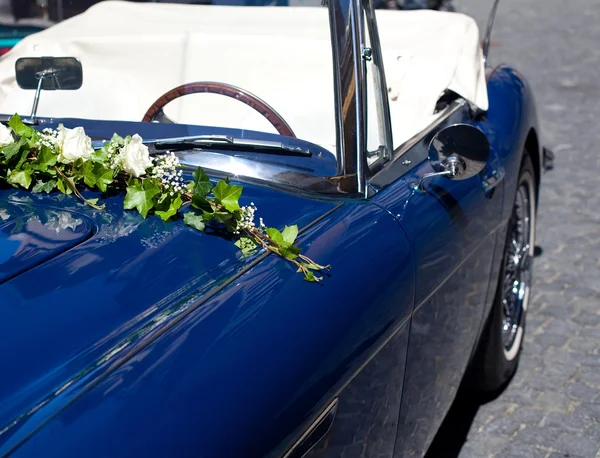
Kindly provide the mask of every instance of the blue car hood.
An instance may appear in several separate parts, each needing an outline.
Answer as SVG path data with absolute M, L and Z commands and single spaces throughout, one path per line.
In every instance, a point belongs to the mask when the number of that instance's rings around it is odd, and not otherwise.
M 106 197 L 89 192 L 87 197 L 101 197 L 106 204 L 106 211 L 94 211 L 73 197 L 60 194 L 42 195 L 11 190 L 0 190 L 0 357 L 3 375 L 0 382 L 0 449 L 12 433 L 4 428 L 40 408 L 76 377 L 83 377 L 109 357 L 107 353 L 116 343 L 133 339 L 196 303 L 205 295 L 248 267 L 259 255 L 244 258 L 232 241 L 219 234 L 198 232 L 184 225 L 181 220 L 165 223 L 155 216 L 144 219 L 135 212 L 123 210 L 123 196 Z M 318 202 L 246 185 L 240 204 L 246 205 L 253 201 L 258 208 L 257 216 L 273 227 L 298 224 L 301 228 L 335 206 L 331 203 Z
M 77 215 L 72 212 L 29 205 L 21 205 L 16 201 L 8 205 L 0 211 L 0 284 L 56 256 L 80 243 L 92 235 L 92 221 L 82 215 Z

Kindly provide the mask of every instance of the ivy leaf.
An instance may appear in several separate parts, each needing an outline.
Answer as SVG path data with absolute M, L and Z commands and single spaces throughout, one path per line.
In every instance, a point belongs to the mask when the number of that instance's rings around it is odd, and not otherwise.
M 133 184 L 127 187 L 127 193 L 124 202 L 124 209 L 137 209 L 140 214 L 145 218 L 147 217 L 148 213 L 154 206 L 152 198 L 161 191 L 150 179 L 146 179 L 142 182 L 136 179 L 137 180 L 133 180 Z
M 55 180 L 51 180 L 46 182 L 40 180 L 36 182 L 32 189 L 33 194 L 34 193 L 38 193 L 42 192 L 49 193 L 56 187 L 57 183 Z
M 293 244 L 297 237 L 298 233 L 298 228 L 297 224 L 292 226 L 285 226 L 282 236 L 283 240 L 291 245 Z
M 26 170 L 12 170 L 10 174 L 9 174 L 7 178 L 9 183 L 17 184 L 21 186 L 26 189 L 30 186 L 32 180 L 31 178 L 32 170 L 28 169 Z
M 238 239 L 235 244 L 241 251 L 244 256 L 250 255 L 260 244 L 250 237 L 243 236 Z
M 211 213 L 205 212 L 207 214 L 211 216 L 211 218 L 220 223 L 226 224 L 230 222 L 233 217 L 234 216 L 230 213 L 226 212 L 215 212 Z
M 72 190 L 66 182 L 65 178 L 59 177 L 58 181 L 56 187 L 57 185 L 58 190 L 64 194 L 68 195 L 72 193 Z
M 21 147 L 25 144 L 26 144 L 26 140 L 22 138 L 17 142 L 14 142 L 2 148 L 2 153 L 6 159 L 7 160 L 9 160 L 14 156 L 20 152 Z
M 302 250 L 298 247 L 291 245 L 289 246 L 283 246 L 279 247 L 278 251 L 284 258 L 292 260 L 297 258 L 301 251 Z
M 163 200 L 160 211 L 159 209 L 155 210 L 155 214 L 161 217 L 162 220 L 165 221 L 169 220 L 173 216 L 174 216 L 182 205 L 182 201 L 181 196 L 177 195 L 173 197 L 169 196 L 171 198 Z
M 57 162 L 58 156 L 52 152 L 52 150 L 46 146 L 44 146 L 39 150 L 38 156 L 36 160 L 32 162 L 32 168 L 38 170 L 45 172 L 49 168 L 54 166 Z
M 204 171 L 201 167 L 198 167 L 193 175 L 195 182 L 192 189 L 193 195 L 202 198 L 206 197 L 210 193 L 212 189 L 212 184 Z
M 312 262 L 307 262 L 302 264 L 308 269 L 320 271 L 325 270 L 330 270 L 330 265 L 327 265 L 325 266 L 317 264 L 311 261 Z
M 200 231 L 205 231 L 205 224 L 202 216 L 194 212 L 188 212 L 184 214 L 184 223 Z
M 93 173 L 95 177 L 96 186 L 101 192 L 106 192 L 108 185 L 113 184 L 114 177 L 113 170 L 107 168 L 100 163 L 95 164 L 93 169 Z
M 204 197 L 198 194 L 193 194 L 192 197 L 192 201 L 191 203 L 193 207 L 201 210 L 208 211 L 212 211 L 212 208 L 208 200 Z
M 114 133 L 110 141 L 111 142 L 118 144 L 119 146 L 123 146 L 125 142 L 124 138 L 119 135 L 115 133 Z
M 241 195 L 243 189 L 241 186 L 229 185 L 223 180 L 220 180 L 212 191 L 215 197 L 228 211 L 232 212 L 240 209 L 238 201 Z
M 311 271 L 307 271 L 309 272 L 305 273 L 304 280 L 310 282 L 316 282 L 320 280 L 314 275 L 315 274 Z
M 284 243 L 283 237 L 281 233 L 278 229 L 270 227 L 266 227 L 266 231 L 270 239 L 281 245 Z
M 30 138 L 35 136 L 36 131 L 32 128 L 24 124 L 22 120 L 18 114 L 14 114 L 11 118 L 8 123 L 9 125 L 16 135 L 23 137 Z
M 100 163 L 94 163 L 91 161 L 86 161 L 81 164 L 81 168 L 77 171 L 76 178 L 80 179 L 83 178 L 84 183 L 91 188 L 97 187 L 101 192 L 106 192 L 107 186 L 113 182 L 114 175 L 112 170 L 107 168 Z
M 124 144 L 124 139 L 115 133 L 110 141 L 106 141 L 100 149 L 95 150 L 92 154 L 90 158 L 92 162 L 100 163 L 105 164 L 108 162 L 108 149 L 111 144 L 115 144 L 121 148 Z
M 108 143 L 106 145 L 99 149 L 95 150 L 92 154 L 90 158 L 92 162 L 99 163 L 106 163 L 108 160 L 108 151 L 107 147 Z
M 18 162 L 14 168 L 16 169 L 20 169 L 27 160 L 30 153 L 30 150 L 26 147 L 20 150 L 21 157 L 20 158 Z
M 79 172 L 83 178 L 84 182 L 88 187 L 93 188 L 96 186 L 96 177 L 94 173 L 94 165 L 91 161 L 87 161 L 83 164 L 83 168 Z

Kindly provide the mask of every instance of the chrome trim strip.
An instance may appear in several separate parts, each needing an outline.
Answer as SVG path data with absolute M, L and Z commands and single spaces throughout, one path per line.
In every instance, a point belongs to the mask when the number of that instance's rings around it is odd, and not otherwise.
M 326 436 L 332 425 L 337 412 L 338 402 L 338 398 L 335 398 L 310 425 L 305 431 L 294 443 L 282 458 L 300 458 L 304 456 Z M 304 450 L 302 450 L 302 447 L 310 437 L 314 433 L 322 426 L 326 426 L 325 430 L 319 432 L 320 437 L 317 438 L 314 443 Z

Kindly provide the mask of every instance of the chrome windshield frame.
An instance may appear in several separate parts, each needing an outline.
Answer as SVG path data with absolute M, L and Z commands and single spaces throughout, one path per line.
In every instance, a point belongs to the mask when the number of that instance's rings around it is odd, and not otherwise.
M 363 45 L 362 11 L 358 0 L 328 0 L 333 63 L 336 116 L 336 153 L 338 165 L 338 175 L 354 178 L 346 181 L 346 185 L 352 188 L 343 190 L 351 194 L 363 194 L 365 189 L 365 181 L 366 175 L 363 161 L 357 156 L 366 149 L 365 97 L 366 89 L 361 52 Z
M 389 103 L 388 90 L 378 29 L 373 1 L 367 0 L 361 0 L 365 12 L 366 22 L 372 49 L 372 60 L 373 66 L 376 70 L 374 75 L 375 95 L 376 100 L 379 135 L 379 139 L 380 143 L 383 148 L 381 162 L 385 163 L 390 161 L 392 157 L 393 147 L 393 139 L 391 125 L 391 119 Z M 365 70 L 365 78 L 367 77 L 366 68 Z M 368 106 L 365 101 L 365 109 Z
M 368 196 L 367 179 L 370 175 L 367 163 L 367 116 L 376 115 L 378 119 L 379 137 L 384 151 L 379 163 L 388 162 L 391 158 L 393 147 L 390 112 L 385 73 L 373 2 L 369 0 L 327 0 L 329 10 L 334 76 L 334 82 L 336 113 L 336 154 L 338 165 L 338 175 L 345 178 L 344 182 L 351 189 L 343 189 L 344 193 Z M 374 76 L 377 113 L 367 113 L 367 71 L 366 60 L 371 60 L 377 70 Z M 366 47 L 366 35 L 370 38 L 371 48 Z

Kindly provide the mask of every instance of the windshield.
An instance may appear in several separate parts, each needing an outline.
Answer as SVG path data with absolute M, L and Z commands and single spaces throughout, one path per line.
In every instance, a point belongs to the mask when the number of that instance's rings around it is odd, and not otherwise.
M 37 115 L 42 117 L 132 121 L 148 121 L 221 127 L 293 136 L 314 143 L 334 153 L 336 140 L 333 69 L 328 12 L 319 0 L 237 0 L 136 2 L 85 0 L 0 0 L 1 21 L 11 32 L 33 24 L 37 27 L 14 37 L 13 44 L 30 33 L 45 28 L 42 32 L 25 38 L 0 60 L 0 112 L 27 114 L 31 111 L 34 92 L 17 87 L 14 74 L 15 61 L 21 57 L 71 56 L 79 59 L 83 68 L 83 83 L 79 89 L 71 91 L 42 91 Z M 259 7 L 265 5 L 288 6 L 284 8 Z

